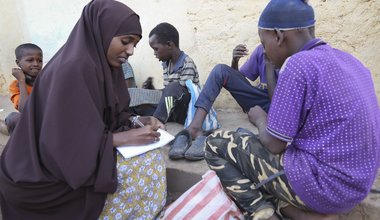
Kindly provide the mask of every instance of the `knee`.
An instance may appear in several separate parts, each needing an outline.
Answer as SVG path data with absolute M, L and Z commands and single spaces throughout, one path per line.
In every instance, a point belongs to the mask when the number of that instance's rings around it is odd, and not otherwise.
M 220 77 L 223 78 L 223 77 L 228 75 L 231 74 L 233 69 L 229 66 L 225 64 L 217 64 L 212 70 L 210 74 L 210 76 L 216 77 Z
M 228 144 L 228 140 L 227 140 L 220 135 L 222 135 L 224 134 L 219 132 L 214 132 L 206 138 L 205 143 L 205 153 L 211 155 L 218 155 L 218 151 L 222 150 L 225 148 L 222 146 L 226 146 Z
M 20 113 L 16 112 L 11 112 L 5 119 L 5 124 L 7 125 L 8 129 L 9 131 L 9 129 L 13 130 L 19 120 L 20 116 Z
M 171 96 L 173 94 L 180 93 L 178 92 L 182 91 L 182 87 L 183 88 L 179 82 L 170 82 L 169 84 L 164 87 L 163 91 L 163 95 L 166 96 Z
M 171 90 L 176 89 L 181 87 L 181 86 L 180 82 L 171 82 L 166 86 L 165 86 L 164 90 Z

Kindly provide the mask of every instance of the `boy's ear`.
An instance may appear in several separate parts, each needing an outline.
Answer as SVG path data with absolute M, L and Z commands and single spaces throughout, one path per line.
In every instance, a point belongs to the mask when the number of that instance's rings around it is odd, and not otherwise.
M 173 47 L 174 45 L 175 44 L 171 41 L 167 41 L 167 45 L 170 47 Z
M 19 62 L 18 58 L 17 60 L 16 58 L 15 63 L 18 64 L 16 65 L 20 67 Z
M 276 36 L 276 40 L 279 47 L 282 43 L 283 44 L 285 38 L 284 33 L 284 32 L 276 28 L 275 30 Z

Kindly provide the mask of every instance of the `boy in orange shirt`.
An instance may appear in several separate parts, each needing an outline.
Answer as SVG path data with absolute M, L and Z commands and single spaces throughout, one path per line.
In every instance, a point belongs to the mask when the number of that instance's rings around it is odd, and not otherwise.
M 11 134 L 16 125 L 25 105 L 27 99 L 32 90 L 33 84 L 36 78 L 40 72 L 42 67 L 43 55 L 41 48 L 34 44 L 26 43 L 18 46 L 15 50 L 16 59 L 16 63 L 19 68 L 12 68 L 12 74 L 17 80 L 12 81 L 9 87 L 11 97 L 10 98 L 16 110 L 20 112 L 11 112 L 5 119 L 5 123 L 7 131 L 4 129 L 2 129 L 2 133 L 7 133 Z M 2 120 L 0 123 L 4 123 Z

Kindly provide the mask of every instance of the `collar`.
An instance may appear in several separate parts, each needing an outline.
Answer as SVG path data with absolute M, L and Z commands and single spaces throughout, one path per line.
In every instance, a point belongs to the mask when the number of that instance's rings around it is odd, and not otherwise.
M 320 39 L 316 38 L 314 39 L 313 39 L 309 41 L 305 44 L 301 50 L 301 51 L 313 49 L 314 48 L 321 45 L 326 45 L 326 43 Z
M 173 68 L 173 72 L 176 72 L 177 71 L 184 65 L 186 56 L 187 56 L 182 50 L 178 59 Z M 171 60 L 163 62 L 162 61 L 162 65 L 164 69 L 169 67 L 169 65 L 171 61 Z

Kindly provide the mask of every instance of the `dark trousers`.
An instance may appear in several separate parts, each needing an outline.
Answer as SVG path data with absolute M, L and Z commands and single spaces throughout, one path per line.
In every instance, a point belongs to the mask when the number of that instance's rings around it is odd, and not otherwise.
M 188 107 L 191 97 L 187 87 L 181 86 L 180 82 L 172 82 L 163 89 L 163 92 L 161 98 L 153 115 L 155 117 L 164 123 L 169 122 L 176 122 L 182 124 L 186 121 Z
M 205 155 L 205 159 L 211 169 L 215 171 L 227 193 L 232 197 L 240 208 L 244 211 L 245 216 L 249 219 L 256 217 L 259 219 L 267 219 L 277 210 L 291 204 L 300 209 L 308 209 L 291 188 L 284 172 L 283 161 L 283 155 L 275 155 L 271 153 L 263 146 L 255 135 L 251 135 L 230 131 L 217 131 L 210 135 L 206 140 Z
M 267 90 L 260 89 L 251 85 L 249 81 L 238 71 L 224 64 L 217 64 L 213 69 L 209 75 L 205 85 L 204 85 L 202 90 L 194 107 L 200 107 L 204 109 L 208 112 L 212 106 L 215 100 L 219 94 L 222 88 L 224 88 L 230 92 L 230 93 L 241 107 L 244 112 L 248 112 L 250 108 L 258 105 L 263 108 L 267 112 L 269 109 L 270 102 Z

